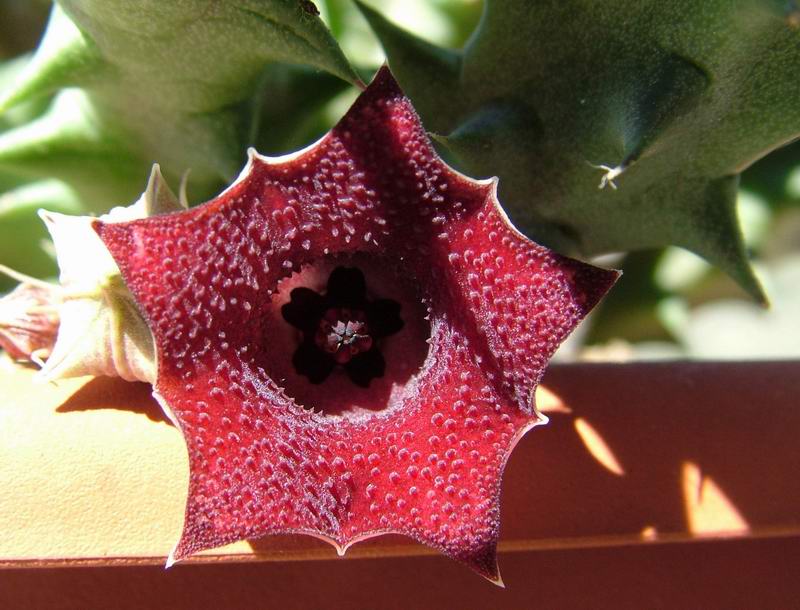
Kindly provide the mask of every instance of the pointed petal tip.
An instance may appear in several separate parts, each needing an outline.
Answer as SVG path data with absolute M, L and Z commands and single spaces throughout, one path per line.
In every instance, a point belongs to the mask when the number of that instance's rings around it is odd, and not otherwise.
M 260 154 L 254 146 L 249 146 L 246 151 L 247 161 L 239 176 L 234 183 L 250 173 L 251 170 L 257 163 L 268 164 L 273 160 L 271 157 Z M 286 156 L 287 158 L 296 153 L 292 153 Z
M 148 179 L 145 192 L 147 194 L 155 194 L 160 184 L 165 182 L 161 170 L 159 163 L 153 163 Z
M 389 66 L 388 63 L 384 63 L 376 72 L 367 87 L 369 89 L 383 89 L 386 91 L 382 94 L 390 96 L 394 94 L 404 95 L 400 86 Z
M 576 279 L 583 292 L 583 297 L 582 306 L 586 313 L 592 310 L 613 287 L 622 275 L 621 270 L 600 267 L 587 263 L 576 261 L 579 266 L 576 272 Z
M 148 184 L 154 180 L 156 176 L 163 180 L 163 176 L 161 172 L 160 164 L 158 162 L 154 162 L 152 165 L 150 174 Z
M 179 193 L 178 195 L 179 203 L 183 209 L 189 209 L 188 190 L 188 179 L 192 169 L 186 169 L 182 174 L 180 183 L 179 188 Z
M 486 576 L 487 580 L 500 588 L 506 589 L 506 587 L 498 568 L 496 575 L 493 577 Z
M 143 197 L 144 214 L 148 217 L 182 210 L 186 208 L 172 190 L 163 175 L 159 164 L 154 162 L 151 171 Z
M 457 557 L 462 563 L 487 580 L 498 587 L 506 588 L 500 573 L 496 549 L 497 541 L 495 538 L 491 543 L 472 554 L 465 556 Z
M 169 553 L 164 565 L 165 570 L 169 569 L 179 562 L 186 558 L 188 556 L 192 554 L 191 552 L 187 553 L 181 550 L 181 546 L 184 541 L 184 535 L 182 534 L 180 539 L 175 544 Z
M 488 564 L 480 560 L 474 564 L 470 564 L 470 567 L 481 576 L 496 586 L 502 588 L 506 588 L 500 572 L 496 556 L 494 556 L 489 562 Z
M 37 214 L 40 218 L 45 224 L 52 224 L 55 220 L 57 213 L 48 210 L 43 208 L 37 210 Z

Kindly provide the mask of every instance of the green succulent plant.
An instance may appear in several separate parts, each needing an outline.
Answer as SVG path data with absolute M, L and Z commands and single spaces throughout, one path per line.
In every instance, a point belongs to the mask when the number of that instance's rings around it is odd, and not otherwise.
M 276 62 L 296 63 L 326 71 L 350 82 L 359 80 L 319 18 L 309 14 L 295 1 L 209 3 L 193 0 L 166 3 L 150 1 L 122 2 L 66 0 L 55 5 L 44 38 L 26 70 L 0 99 L 0 110 L 54 92 L 58 95 L 34 134 L 6 134 L 0 148 L 0 164 L 33 173 L 59 177 L 69 183 L 97 190 L 87 196 L 99 205 L 114 196 L 125 202 L 141 189 L 142 168 L 158 160 L 167 178 L 177 178 L 190 168 L 193 182 L 201 192 L 233 179 L 240 168 L 246 147 L 254 142 L 263 100 L 269 99 L 265 69 Z M 68 143 L 72 145 L 67 160 L 60 154 Z M 38 153 L 38 163 L 31 157 L 34 146 Z
M 741 169 L 800 134 L 800 10 L 792 0 L 637 2 L 622 0 L 604 3 L 504 0 L 487 0 L 478 26 L 461 49 L 438 47 L 393 24 L 375 8 L 356 3 L 385 50 L 390 66 L 447 156 L 473 176 L 500 176 L 501 197 L 512 220 L 524 233 L 564 253 L 586 257 L 607 252 L 625 252 L 677 245 L 698 254 L 730 275 L 757 301 L 766 298 L 750 267 L 736 216 L 735 197 Z M 38 49 L 30 59 L 4 63 L 0 78 L 0 188 L 6 191 L 2 213 L 15 221 L 1 225 L 32 236 L 28 244 L 11 253 L 0 250 L 1 262 L 41 275 L 54 269 L 39 245 L 43 234 L 32 208 L 100 212 L 136 197 L 153 162 L 159 162 L 167 180 L 175 183 L 191 169 L 191 200 L 205 199 L 235 177 L 251 144 L 271 153 L 296 148 L 327 127 L 319 109 L 375 66 L 352 66 L 311 3 L 292 0 L 249 0 L 233 3 L 96 0 L 58 0 Z M 348 25 L 342 1 L 321 4 L 336 36 L 345 37 Z
M 385 47 L 391 67 L 416 104 L 428 128 L 473 174 L 501 176 L 501 195 L 511 217 L 526 233 L 559 249 L 587 255 L 676 245 L 692 250 L 729 274 L 758 301 L 765 297 L 750 269 L 736 218 L 735 199 L 739 173 L 757 159 L 800 135 L 800 32 L 797 5 L 781 0 L 642 2 L 608 2 L 487 0 L 482 22 L 462 50 L 436 47 L 397 27 L 367 5 L 359 5 Z
M 122 2 L 67 0 L 53 5 L 47 29 L 33 57 L 6 63 L 0 75 L 0 189 L 6 191 L 0 211 L 0 235 L 7 246 L 0 247 L 0 262 L 35 276 L 55 274 L 54 259 L 40 247 L 46 233 L 34 210 L 41 207 L 60 212 L 101 212 L 137 197 L 153 163 L 158 160 L 167 178 L 175 183 L 189 170 L 194 199 L 204 199 L 234 178 L 242 164 L 247 146 L 270 143 L 275 147 L 294 144 L 290 136 L 299 128 L 275 113 L 294 100 L 301 109 L 359 79 L 320 19 L 293 1 L 207 3 L 194 0 L 165 3 L 150 1 Z M 310 95 L 298 102 L 299 85 Z M 284 66 L 289 63 L 301 66 L 293 70 Z

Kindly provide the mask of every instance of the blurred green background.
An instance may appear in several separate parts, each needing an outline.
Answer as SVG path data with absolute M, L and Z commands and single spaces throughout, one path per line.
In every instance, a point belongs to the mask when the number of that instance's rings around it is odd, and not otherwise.
M 557 356 L 562 359 L 624 360 L 682 357 L 723 359 L 792 358 L 800 357 L 800 143 L 796 142 L 767 156 L 743 173 L 737 206 L 755 268 L 772 304 L 766 309 L 754 304 L 729 278 L 694 255 L 676 248 L 601 257 L 599 263 L 621 268 L 626 272 L 613 291 Z M 358 93 L 336 78 L 307 75 L 290 66 L 273 68 L 268 78 L 286 85 L 264 103 L 262 121 L 273 126 L 256 140 L 260 153 L 285 153 L 313 141 L 334 124 Z M 41 206 L 74 214 L 86 209 L 78 194 L 56 180 L 35 182 L 4 166 L 0 159 L 0 262 L 41 277 L 53 276 L 56 270 L 51 247 L 43 229 L 29 220 Z M 368 1 L 394 22 L 437 44 L 459 48 L 469 37 L 481 16 L 482 2 L 475 0 L 376 0 Z M 49 12 L 49 2 L 38 0 L 0 0 L 0 89 L 11 80 L 39 40 Z M 380 46 L 357 9 L 347 0 L 317 0 L 319 11 L 353 65 L 363 71 L 365 78 L 385 60 Z M 0 135 L 41 115 L 48 106 L 48 99 L 22 105 L 0 116 Z M 194 203 L 209 194 L 189 191 Z M 0 291 L 8 290 L 14 283 L 2 278 Z M 130 203 L 116 200 L 111 205 Z

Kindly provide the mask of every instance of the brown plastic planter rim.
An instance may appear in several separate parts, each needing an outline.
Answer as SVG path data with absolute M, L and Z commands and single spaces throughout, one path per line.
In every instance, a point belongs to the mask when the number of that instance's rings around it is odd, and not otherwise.
M 795 476 L 800 466 L 796 437 L 800 429 L 800 361 L 768 362 L 683 362 L 551 365 L 537 400 L 551 424 L 528 433 L 514 453 L 505 474 L 500 552 L 661 543 L 686 543 L 696 540 L 725 537 L 757 538 L 800 535 L 800 491 Z M 135 565 L 163 563 L 180 531 L 189 472 L 180 432 L 163 420 L 145 385 L 104 378 L 72 380 L 54 385 L 32 384 L 30 370 L 5 362 L 0 379 L 0 395 L 6 396 L 0 409 L 0 484 L 5 491 L 0 500 L 0 525 L 6 534 L 0 546 L 0 567 Z M 332 560 L 337 557 L 332 547 L 307 536 L 280 536 L 242 542 L 197 556 L 190 562 Z M 351 547 L 347 557 L 391 557 L 429 554 L 435 552 L 401 535 L 380 536 Z

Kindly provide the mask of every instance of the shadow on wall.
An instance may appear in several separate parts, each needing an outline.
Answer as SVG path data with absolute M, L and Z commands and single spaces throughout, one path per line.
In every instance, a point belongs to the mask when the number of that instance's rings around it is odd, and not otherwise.
M 787 516 L 800 512 L 800 487 L 792 483 L 800 463 L 796 441 L 800 423 L 800 413 L 793 404 L 800 388 L 796 378 L 800 362 L 769 363 L 657 363 L 630 365 L 572 365 L 551 367 L 543 383 L 547 391 L 538 393 L 540 408 L 549 415 L 551 424 L 528 435 L 510 460 L 503 497 L 503 538 L 513 541 L 546 538 L 596 537 L 605 538 L 639 536 L 646 539 L 747 533 L 751 529 L 758 535 L 778 534 L 798 530 L 797 518 L 787 522 Z M 762 405 L 768 405 L 771 417 L 761 416 Z
M 500 551 L 520 550 L 653 540 L 684 539 L 689 536 L 762 535 L 776 535 L 800 531 L 798 519 L 786 515 L 800 515 L 800 487 L 795 484 L 800 465 L 796 434 L 800 428 L 800 411 L 795 403 L 800 391 L 800 362 L 671 363 L 551 365 L 537 396 L 539 408 L 549 416 L 550 423 L 527 434 L 513 453 L 504 477 Z M 117 379 L 97 378 L 84 385 L 56 410 L 60 413 L 108 408 L 126 409 L 146 416 L 154 422 L 169 424 L 146 384 L 130 384 Z M 333 549 L 315 540 L 271 536 L 249 542 L 254 549 L 267 555 L 293 555 L 294 546 L 307 557 L 309 548 L 317 548 L 321 557 L 335 554 Z M 429 551 L 395 536 L 386 536 L 354 545 L 347 556 L 422 554 Z M 762 417 L 762 405 L 770 406 Z
M 131 383 L 118 378 L 106 377 L 96 377 L 82 386 L 55 410 L 59 413 L 65 413 L 110 408 L 129 411 L 147 416 L 151 421 L 172 424 L 156 401 L 152 398 L 152 388 L 149 384 L 137 382 Z

